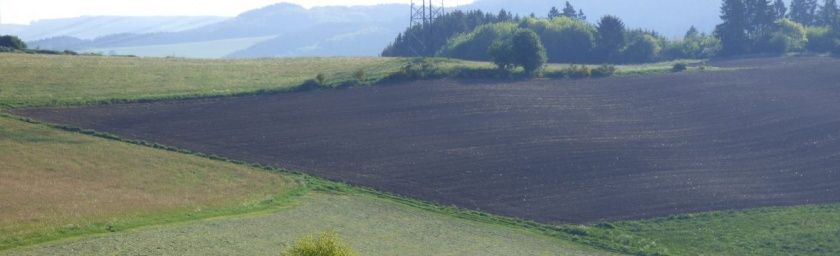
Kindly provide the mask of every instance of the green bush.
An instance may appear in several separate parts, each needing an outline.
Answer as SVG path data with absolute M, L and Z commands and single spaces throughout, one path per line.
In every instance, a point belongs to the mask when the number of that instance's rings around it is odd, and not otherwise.
M 783 37 L 786 44 L 786 49 L 793 51 L 800 51 L 804 49 L 808 40 L 806 28 L 802 25 L 789 19 L 782 19 L 776 22 L 777 30 L 773 37 Z
M 524 68 L 527 74 L 535 74 L 543 68 L 547 61 L 546 51 L 537 33 L 529 29 L 524 29 L 515 33 L 512 39 L 513 60 L 516 65 Z
M 658 39 L 650 35 L 645 34 L 632 41 L 626 48 L 622 50 L 621 54 L 624 62 L 633 63 L 637 63 L 650 62 L 654 60 L 657 56 L 660 50 Z
M 326 232 L 316 236 L 308 236 L 302 239 L 282 253 L 281 256 L 352 256 L 356 255 L 349 246 L 338 237 L 338 235 L 333 232 Z
M 524 68 L 525 72 L 530 75 L 534 75 L 541 71 L 547 60 L 546 51 L 540 40 L 539 36 L 533 30 L 527 29 L 521 29 L 516 32 L 512 38 L 508 39 L 500 39 L 493 43 L 488 52 L 492 57 L 494 62 L 500 70 L 511 71 L 518 67 Z
M 835 41 L 835 46 L 832 52 L 832 55 L 836 57 L 840 57 L 840 39 L 839 39 Z
M 582 20 L 562 16 L 551 19 L 542 19 L 526 18 L 519 24 L 520 28 L 527 28 L 533 30 L 539 35 L 544 46 L 546 48 L 548 60 L 555 63 L 579 63 L 592 62 L 591 58 L 591 54 L 596 44 L 595 39 L 596 30 L 594 26 Z
M 355 72 L 354 71 L 353 76 L 359 84 L 366 84 L 367 82 L 367 73 L 363 70 L 359 70 Z
M 0 47 L 11 48 L 9 49 L 19 50 L 23 50 L 27 49 L 27 45 L 20 39 L 18 37 L 9 35 L 4 35 L 6 36 L 0 36 Z
M 326 85 L 326 76 L 322 73 L 318 73 L 320 74 L 317 74 L 315 79 L 320 86 L 322 86 Z
M 830 52 L 834 46 L 834 35 L 830 29 L 826 27 L 813 27 L 807 29 L 807 40 L 806 49 L 814 52 L 823 53 Z
M 615 66 L 611 65 L 603 65 L 591 70 L 591 76 L 594 77 L 599 78 L 608 77 L 614 75 L 617 70 Z
M 517 24 L 508 22 L 480 25 L 472 32 L 457 35 L 449 39 L 444 47 L 436 54 L 439 56 L 470 60 L 487 61 L 492 60 L 492 55 L 489 54 L 489 51 L 496 41 L 509 39 L 517 29 Z
M 564 74 L 565 72 L 567 77 L 575 79 L 588 78 L 592 76 L 592 69 L 585 65 L 580 65 L 580 66 L 572 64 L 564 72 Z
M 672 68 L 672 72 L 682 72 L 687 70 L 688 68 L 686 64 L 684 63 L 675 63 Z

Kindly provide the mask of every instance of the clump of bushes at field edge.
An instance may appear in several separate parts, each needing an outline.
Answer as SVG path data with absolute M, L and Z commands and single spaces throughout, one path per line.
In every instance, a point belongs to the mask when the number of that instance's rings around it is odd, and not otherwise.
M 345 242 L 340 239 L 336 233 L 332 232 L 325 232 L 315 236 L 313 235 L 305 237 L 283 252 L 282 251 L 281 256 L 353 256 L 357 255 Z

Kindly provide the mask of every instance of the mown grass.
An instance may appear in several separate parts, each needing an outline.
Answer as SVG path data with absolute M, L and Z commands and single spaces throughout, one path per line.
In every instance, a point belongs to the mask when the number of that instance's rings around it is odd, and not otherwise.
M 89 233 L 112 232 L 138 226 L 246 212 L 267 208 L 280 203 L 300 189 L 300 180 L 291 176 L 280 176 L 247 166 L 211 160 L 204 158 L 57 130 L 46 126 L 27 123 L 0 115 L 0 206 L 0 249 L 8 248 Z
M 212 219 L 179 224 L 152 227 L 76 240 L 65 241 L 9 252 L 10 255 L 49 255 L 70 251 L 83 255 L 120 254 L 129 255 L 162 255 L 176 252 L 180 255 L 276 255 L 293 245 L 301 236 L 326 231 L 335 232 L 360 255 L 611 255 L 608 253 L 517 227 L 504 226 L 466 220 L 419 209 L 367 194 L 323 192 L 312 192 L 303 197 L 295 207 L 282 208 L 274 212 Z

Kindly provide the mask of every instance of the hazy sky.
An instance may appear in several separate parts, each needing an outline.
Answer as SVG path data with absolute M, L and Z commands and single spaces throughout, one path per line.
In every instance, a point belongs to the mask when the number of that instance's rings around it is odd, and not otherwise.
M 306 7 L 330 5 L 369 5 L 385 3 L 410 3 L 411 0 L 0 0 L 0 23 L 5 24 L 27 24 L 33 21 L 43 19 L 74 17 L 86 15 L 152 16 L 193 16 L 202 15 L 225 16 L 234 16 L 242 12 L 280 2 L 296 3 Z M 474 0 L 446 0 L 448 5 L 468 4 Z

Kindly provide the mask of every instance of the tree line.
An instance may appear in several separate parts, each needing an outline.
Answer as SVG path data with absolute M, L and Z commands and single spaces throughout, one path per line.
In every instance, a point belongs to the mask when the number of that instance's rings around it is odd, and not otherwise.
M 456 11 L 445 15 L 436 20 L 429 26 L 416 26 L 408 29 L 383 51 L 382 56 L 435 56 L 486 61 L 502 60 L 500 66 L 508 66 L 513 55 L 520 54 L 531 55 L 539 60 L 543 54 L 547 62 L 564 63 L 636 63 L 685 58 L 702 58 L 763 53 L 783 53 L 791 51 L 840 52 L 840 17 L 836 0 L 793 0 L 788 6 L 781 0 L 723 0 L 721 11 L 722 23 L 711 33 L 703 33 L 692 26 L 680 39 L 669 39 L 654 31 L 627 28 L 619 17 L 607 15 L 592 23 L 588 22 L 584 12 L 566 1 L 563 8 L 552 7 L 544 17 L 538 17 L 534 14 L 524 17 L 515 16 L 504 10 L 495 15 L 477 11 L 466 12 Z M 535 34 L 539 46 L 524 47 L 538 52 L 518 53 L 514 44 L 514 38 L 529 38 Z

